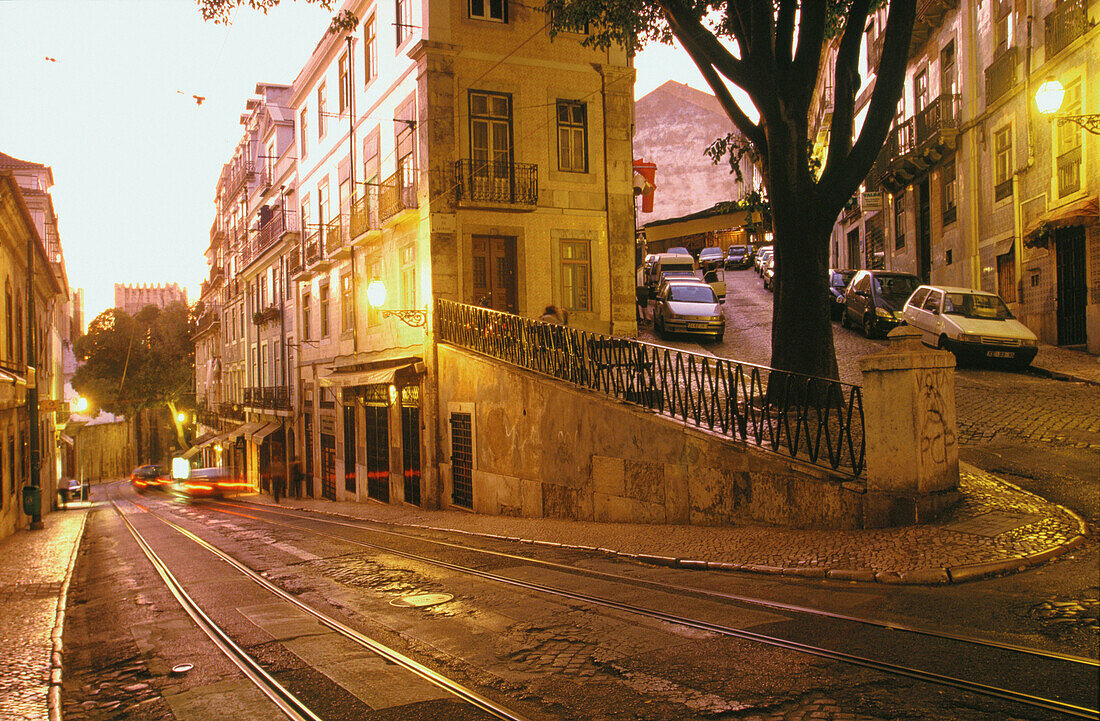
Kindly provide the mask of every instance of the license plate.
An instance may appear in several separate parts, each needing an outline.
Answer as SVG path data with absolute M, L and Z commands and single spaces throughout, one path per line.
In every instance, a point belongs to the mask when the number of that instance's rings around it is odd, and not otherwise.
M 1010 352 L 1004 351 L 988 351 L 987 354 L 988 357 L 997 358 L 1013 358 L 1014 354 Z
M 708 324 L 704 323 L 688 323 L 688 327 L 692 329 L 704 329 L 708 328 Z

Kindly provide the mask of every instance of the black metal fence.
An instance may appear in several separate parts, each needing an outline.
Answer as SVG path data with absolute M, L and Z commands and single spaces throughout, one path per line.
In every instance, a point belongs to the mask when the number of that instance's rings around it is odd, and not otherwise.
M 856 475 L 863 473 L 865 462 L 864 422 L 861 387 L 832 380 L 797 374 L 728 359 L 701 355 L 624 338 L 611 337 L 440 299 L 436 303 L 436 329 L 440 340 L 654 410 L 658 413 L 780 453 Z

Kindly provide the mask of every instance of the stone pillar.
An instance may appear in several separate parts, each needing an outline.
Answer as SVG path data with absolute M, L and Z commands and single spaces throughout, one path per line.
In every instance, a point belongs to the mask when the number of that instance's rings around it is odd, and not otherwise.
M 894 526 L 928 521 L 958 500 L 959 469 L 954 390 L 954 356 L 948 352 L 926 348 L 920 342 L 920 333 L 909 326 L 902 326 L 889 333 L 890 348 L 859 360 L 863 376 L 863 394 L 867 490 L 864 501 L 863 527 Z

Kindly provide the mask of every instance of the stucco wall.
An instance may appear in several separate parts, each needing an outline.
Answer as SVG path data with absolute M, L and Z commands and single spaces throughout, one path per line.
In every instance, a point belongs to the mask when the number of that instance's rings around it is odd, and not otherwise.
M 438 349 L 438 374 L 444 459 L 452 458 L 449 422 L 452 412 L 470 412 L 473 417 L 473 511 L 489 514 L 622 522 L 719 525 L 748 520 L 808 528 L 860 528 L 863 518 L 864 483 L 851 477 L 806 464 L 664 418 L 643 409 L 443 344 Z M 450 462 L 441 465 L 443 506 L 451 504 L 453 487 Z

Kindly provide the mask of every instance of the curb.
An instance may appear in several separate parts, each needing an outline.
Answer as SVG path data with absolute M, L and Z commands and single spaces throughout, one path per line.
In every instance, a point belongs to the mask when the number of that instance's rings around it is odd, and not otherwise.
M 59 595 L 55 623 L 51 633 L 52 644 L 50 670 L 50 684 L 47 697 L 47 705 L 49 721 L 61 721 L 61 695 L 63 660 L 63 631 L 67 605 L 67 598 L 78 552 L 81 545 L 90 513 L 86 510 L 75 540 Z
M 471 536 L 489 539 L 609 555 L 661 567 L 689 569 L 753 572 L 757 574 L 890 585 L 943 585 L 963 583 L 1013 572 L 1020 572 L 1044 563 L 1084 544 L 1087 533 L 1087 522 L 1077 514 L 1061 505 L 1052 504 L 1078 524 L 1078 534 L 1065 542 L 1044 551 L 1028 556 L 1018 556 L 995 561 L 948 567 L 916 569 L 902 571 L 802 566 L 786 567 L 701 560 L 622 551 L 608 548 L 524 538 L 420 524 L 369 519 L 335 511 L 308 508 L 280 507 L 384 525 Z M 998 481 L 1019 492 L 1035 495 L 997 476 Z M 269 506 L 278 504 L 262 503 Z
M 1100 381 L 1075 375 L 1061 371 L 1052 370 L 1048 368 L 1037 366 L 1032 363 L 1029 367 L 1030 370 L 1043 377 L 1061 381 L 1076 382 L 1094 386 L 1100 386 Z

